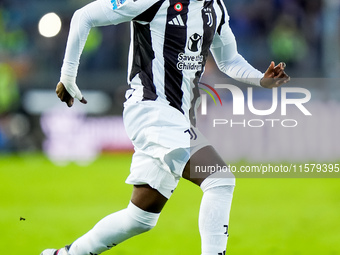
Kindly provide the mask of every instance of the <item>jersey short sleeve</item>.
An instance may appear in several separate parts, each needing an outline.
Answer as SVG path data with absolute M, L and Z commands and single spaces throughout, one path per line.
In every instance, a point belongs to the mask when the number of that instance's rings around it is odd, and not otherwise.
M 235 37 L 229 25 L 229 21 L 230 17 L 229 16 L 226 8 L 223 2 L 224 1 L 218 1 L 219 7 L 220 5 L 221 15 L 220 22 L 218 26 L 212 43 L 211 48 L 221 47 L 228 44 L 232 43 L 235 41 Z

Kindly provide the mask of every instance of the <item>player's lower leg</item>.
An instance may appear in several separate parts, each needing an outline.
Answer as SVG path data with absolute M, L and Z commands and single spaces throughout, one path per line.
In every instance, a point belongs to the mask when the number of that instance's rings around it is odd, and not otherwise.
M 201 237 L 202 255 L 225 255 L 228 237 L 229 216 L 231 208 L 231 204 L 235 182 L 235 178 L 231 173 L 225 172 L 221 172 L 213 174 L 206 172 L 199 173 L 199 176 L 195 171 L 195 166 L 219 166 L 223 169 L 227 168 L 226 164 L 214 149 L 213 147 L 208 146 L 201 149 L 192 155 L 184 170 L 183 175 L 184 178 L 200 186 L 203 191 L 203 195 L 200 208 L 199 217 L 199 228 Z
M 75 241 L 71 246 L 57 250 L 53 249 L 44 250 L 41 255 L 97 255 L 136 235 L 143 233 L 153 228 L 158 221 L 159 213 L 153 213 L 142 210 L 130 202 L 127 208 L 107 216 L 100 221 L 87 233 Z
M 80 255 L 99 254 L 134 236 L 145 232 L 151 229 L 156 225 L 159 215 L 159 213 L 151 213 L 142 210 L 133 204 L 131 202 L 128 207 L 125 209 L 107 216 L 96 224 L 93 229 L 75 241 L 71 246 L 68 255 Z
M 58 250 L 54 249 L 48 249 L 43 251 L 40 255 L 97 255 L 134 236 L 145 232 L 153 228 L 157 222 L 161 211 L 167 200 L 167 199 L 156 190 L 147 185 L 138 185 L 134 187 L 132 194 L 131 201 L 127 208 L 107 216 L 96 224 L 93 229 L 78 239 L 69 246 Z
M 231 185 L 223 185 L 224 179 L 212 179 L 208 178 L 202 182 L 201 187 L 204 192 L 201 203 L 199 215 L 199 227 L 201 238 L 201 255 L 221 255 L 225 254 L 228 237 L 229 218 L 234 187 Z

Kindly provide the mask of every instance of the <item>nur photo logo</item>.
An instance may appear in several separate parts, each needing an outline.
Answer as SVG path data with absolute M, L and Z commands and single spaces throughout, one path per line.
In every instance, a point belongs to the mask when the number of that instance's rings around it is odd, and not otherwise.
M 241 90 L 239 87 L 229 84 L 217 84 L 213 87 L 205 83 L 199 83 L 199 89 L 205 92 L 201 96 L 201 115 L 205 115 L 210 114 L 208 110 L 208 105 L 207 95 L 209 95 L 216 107 L 218 103 L 215 97 L 218 99 L 220 106 L 224 106 L 221 98 L 227 93 L 230 93 L 232 97 L 232 101 L 231 105 L 232 109 L 232 117 L 238 116 L 237 121 L 234 119 L 225 118 L 224 110 L 219 109 L 218 114 L 223 116 L 223 118 L 213 118 L 213 127 L 220 125 L 227 125 L 231 127 L 262 127 L 266 125 L 273 127 L 280 125 L 283 127 L 296 127 L 298 123 L 297 119 L 277 118 L 278 113 L 280 117 L 288 117 L 288 109 L 297 110 L 305 116 L 312 116 L 311 112 L 307 109 L 307 104 L 311 99 L 311 92 L 305 88 L 293 87 L 283 87 L 271 89 L 271 96 L 265 99 L 270 102 L 268 108 L 264 109 L 257 109 L 254 103 L 256 99 L 254 95 L 253 87 L 248 87 L 246 91 Z M 253 116 L 261 116 L 260 118 L 244 119 L 239 120 L 239 116 L 249 116 L 250 113 Z M 224 92 L 218 93 L 216 89 L 223 89 Z M 216 113 L 216 109 L 209 110 Z M 270 117 L 276 115 L 275 119 Z
M 206 115 L 207 113 L 207 94 L 211 97 L 215 105 L 217 105 L 217 103 L 213 94 L 211 93 L 214 93 L 218 99 L 221 106 L 223 106 L 223 104 L 220 96 L 216 90 L 211 86 L 205 83 L 199 82 L 199 89 L 205 92 L 206 92 L 206 94 L 202 94 L 201 97 L 201 113 L 202 115 Z M 208 90 L 209 88 L 210 90 L 210 91 Z

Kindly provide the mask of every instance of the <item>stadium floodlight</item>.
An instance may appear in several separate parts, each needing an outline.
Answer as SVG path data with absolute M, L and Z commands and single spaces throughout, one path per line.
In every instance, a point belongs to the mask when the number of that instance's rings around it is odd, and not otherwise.
M 38 29 L 40 34 L 45 37 L 53 37 L 57 35 L 60 32 L 62 23 L 61 24 L 61 20 L 59 17 L 56 13 L 51 12 L 46 14 L 40 19 L 38 26 Z

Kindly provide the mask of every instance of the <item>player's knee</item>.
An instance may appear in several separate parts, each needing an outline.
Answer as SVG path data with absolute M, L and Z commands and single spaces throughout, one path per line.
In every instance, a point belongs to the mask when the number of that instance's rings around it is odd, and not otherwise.
M 134 220 L 134 224 L 130 227 L 137 233 L 141 233 L 146 232 L 150 230 L 154 227 L 156 226 L 160 213 L 153 213 L 145 211 L 139 208 L 132 203 L 130 202 L 129 207 L 128 205 L 127 211 L 128 215 Z
M 229 173 L 223 173 L 219 172 L 214 174 L 213 174 L 207 178 L 202 182 L 200 186 L 203 192 L 205 192 L 210 189 L 220 187 L 228 187 L 228 190 L 232 193 L 234 189 L 235 183 L 235 179 L 234 175 L 228 172 Z

